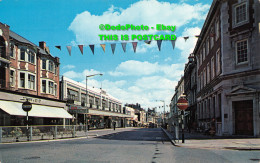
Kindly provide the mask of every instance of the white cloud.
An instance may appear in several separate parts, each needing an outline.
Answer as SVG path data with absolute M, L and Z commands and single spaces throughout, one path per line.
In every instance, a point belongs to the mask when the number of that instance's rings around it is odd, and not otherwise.
M 82 72 L 68 71 L 63 74 L 64 76 L 70 78 L 75 79 L 79 79 L 81 81 L 87 78 L 86 77 L 86 76 L 92 74 L 99 74 L 100 72 L 93 69 L 89 70 L 85 69 L 87 70 L 85 70 Z
M 61 68 L 63 69 L 72 69 L 76 67 L 73 65 L 66 65 Z
M 128 7 L 124 9 L 112 6 L 106 11 L 101 15 L 92 15 L 89 11 L 85 11 L 77 15 L 74 19 L 70 25 L 68 29 L 74 32 L 76 38 L 76 42 L 83 44 L 91 42 L 94 43 L 100 43 L 98 35 L 101 34 L 130 34 L 134 33 L 139 34 L 148 34 L 158 32 L 158 31 L 150 29 L 151 30 L 139 32 L 133 31 L 109 31 L 107 32 L 99 30 L 99 25 L 102 24 L 118 25 L 119 24 L 123 25 L 127 24 L 140 25 L 146 25 L 150 27 L 156 27 L 156 24 L 160 24 L 176 26 L 178 28 L 192 21 L 204 20 L 210 6 L 199 3 L 194 5 L 190 5 L 185 3 L 179 3 L 159 2 L 155 0 L 143 0 L 132 4 Z M 185 11 L 185 14 L 182 12 Z
M 182 35 L 183 37 L 190 36 L 188 40 L 187 38 L 186 42 L 183 38 L 179 37 L 176 42 L 176 48 L 180 49 L 181 50 L 181 54 L 182 58 L 183 58 L 187 59 L 190 53 L 192 53 L 197 41 L 197 37 L 196 39 L 195 35 L 199 35 L 201 30 L 199 27 L 196 27 L 192 28 L 187 28 L 183 31 Z
M 146 61 L 143 62 L 134 60 L 130 60 L 123 62 L 116 67 L 115 71 L 112 71 L 108 73 L 112 76 L 136 76 L 151 75 L 157 73 L 164 73 L 161 75 L 163 75 L 167 76 L 171 78 L 180 77 L 183 72 L 184 65 L 182 63 L 178 64 L 173 64 L 169 65 L 167 64 L 161 65 L 156 62 L 155 63 L 151 63 Z

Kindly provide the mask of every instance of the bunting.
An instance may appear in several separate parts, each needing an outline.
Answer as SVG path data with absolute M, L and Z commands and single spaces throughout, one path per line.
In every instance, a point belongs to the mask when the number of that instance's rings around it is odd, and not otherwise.
M 78 45 L 79 48 L 82 55 L 83 55 L 83 45 Z
M 183 37 L 185 41 L 186 42 L 189 38 L 189 36 L 185 37 Z
M 126 44 L 128 43 L 121 43 L 123 51 L 126 52 Z
M 172 46 L 174 50 L 175 47 L 175 43 L 177 39 L 175 40 L 171 40 Z
M 157 45 L 160 52 L 161 48 L 162 40 L 157 40 Z
M 58 49 L 61 50 L 61 46 L 54 46 Z
M 94 45 L 89 45 L 90 48 L 94 56 Z
M 114 42 L 113 44 L 111 44 L 112 53 L 114 54 L 115 49 L 116 45 Z
M 132 42 L 134 52 L 136 52 L 137 42 Z
M 71 50 L 72 46 L 66 46 L 69 53 L 70 56 L 71 54 Z
M 100 44 L 100 45 L 102 48 L 105 53 L 105 50 L 106 44 Z
M 151 44 L 151 40 L 146 40 L 144 41 L 145 43 L 150 45 Z

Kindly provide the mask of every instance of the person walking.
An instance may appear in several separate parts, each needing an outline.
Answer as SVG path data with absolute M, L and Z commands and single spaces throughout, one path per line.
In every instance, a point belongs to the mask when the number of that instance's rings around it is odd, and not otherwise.
M 114 120 L 113 125 L 115 131 L 116 126 L 116 122 Z

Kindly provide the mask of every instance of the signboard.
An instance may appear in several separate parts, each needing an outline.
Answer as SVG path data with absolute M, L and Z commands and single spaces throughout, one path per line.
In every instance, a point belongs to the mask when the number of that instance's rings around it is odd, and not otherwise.
M 180 100 L 177 101 L 177 107 L 181 110 L 186 110 L 188 107 L 188 100 L 187 102 L 186 98 L 182 97 L 178 99 Z

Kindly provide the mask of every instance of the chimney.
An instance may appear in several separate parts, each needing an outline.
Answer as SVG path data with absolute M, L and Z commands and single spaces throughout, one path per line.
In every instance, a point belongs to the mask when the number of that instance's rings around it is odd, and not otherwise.
M 46 48 L 46 43 L 44 41 L 40 41 L 42 42 L 39 42 L 39 47 L 43 49 L 44 51 Z

